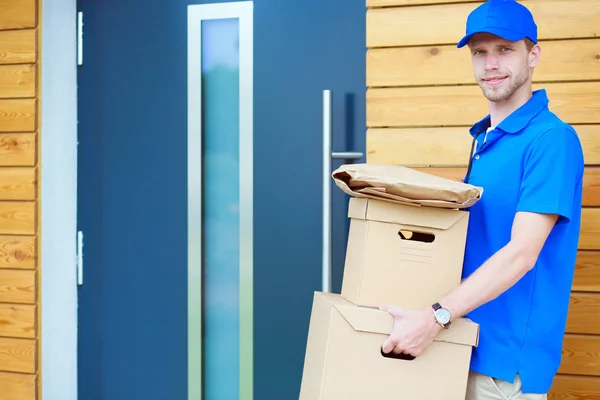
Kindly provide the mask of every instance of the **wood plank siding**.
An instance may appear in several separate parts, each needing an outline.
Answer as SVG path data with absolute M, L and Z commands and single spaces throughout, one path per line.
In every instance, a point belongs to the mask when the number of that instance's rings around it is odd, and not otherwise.
M 40 72 L 41 49 L 39 45 L 41 35 L 38 17 L 40 5 L 37 0 L 0 0 L 0 328 L 0 398 L 4 400 L 31 400 L 40 398 L 40 303 L 40 266 L 38 258 L 40 238 L 39 170 Z
M 482 1 L 446 0 L 367 0 L 367 51 L 366 55 L 367 113 L 367 162 L 404 165 L 451 179 L 461 180 L 465 173 L 471 141 L 468 128 L 488 113 L 487 103 L 473 77 L 469 52 L 454 47 L 464 33 L 465 17 Z M 586 164 L 585 170 L 581 237 L 572 291 L 562 363 L 549 395 L 552 400 L 600 399 L 600 0 L 521 0 L 532 11 L 538 24 L 542 50 L 541 62 L 534 72 L 534 88 L 546 88 L 550 99 L 550 109 L 575 127 L 583 144 Z

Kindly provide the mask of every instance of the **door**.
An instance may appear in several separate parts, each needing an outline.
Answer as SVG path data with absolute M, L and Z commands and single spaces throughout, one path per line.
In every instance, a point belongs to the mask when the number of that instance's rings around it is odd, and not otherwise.
M 322 177 L 343 163 L 361 161 L 365 146 L 365 9 L 363 1 L 328 0 L 229 2 L 192 2 L 181 0 L 134 0 L 111 2 L 79 1 L 78 8 L 83 14 L 83 58 L 78 70 L 79 149 L 78 154 L 78 228 L 83 234 L 83 274 L 79 288 L 78 373 L 80 399 L 201 399 L 275 399 L 298 399 L 313 292 L 330 284 L 333 292 L 340 292 L 349 222 L 346 216 L 348 197 Z

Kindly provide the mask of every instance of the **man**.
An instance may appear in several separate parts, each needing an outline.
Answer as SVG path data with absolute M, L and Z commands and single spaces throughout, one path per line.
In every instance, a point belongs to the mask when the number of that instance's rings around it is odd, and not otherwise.
M 529 10 L 513 0 L 490 0 L 475 9 L 468 17 L 465 36 L 458 44 L 459 48 L 469 45 L 475 77 L 489 105 L 489 115 L 472 126 L 469 133 L 478 140 L 467 177 L 470 183 L 484 188 L 482 199 L 471 208 L 461 285 L 439 300 L 439 304 L 422 311 L 410 311 L 387 305 L 380 307 L 394 315 L 394 330 L 383 345 L 383 352 L 407 353 L 418 357 L 431 343 L 436 334 L 450 321 L 465 316 L 480 324 L 479 344 L 473 351 L 467 391 L 467 400 L 500 399 L 546 399 L 561 360 L 561 353 L 579 236 L 583 171 L 583 153 L 576 132 L 549 110 L 546 90 L 532 91 L 532 74 L 540 59 L 541 49 L 537 39 L 537 27 Z

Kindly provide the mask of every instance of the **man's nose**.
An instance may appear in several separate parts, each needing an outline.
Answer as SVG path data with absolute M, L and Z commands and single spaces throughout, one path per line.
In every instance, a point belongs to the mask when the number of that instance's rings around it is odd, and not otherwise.
M 487 54 L 485 60 L 485 69 L 488 70 L 495 70 L 499 68 L 499 58 L 497 55 L 491 54 Z

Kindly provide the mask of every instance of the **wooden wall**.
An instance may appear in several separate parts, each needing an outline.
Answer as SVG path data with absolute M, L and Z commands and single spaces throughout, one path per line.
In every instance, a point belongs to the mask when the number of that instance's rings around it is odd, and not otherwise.
M 471 141 L 467 127 L 488 114 L 487 103 L 473 77 L 468 49 L 457 49 L 455 45 L 464 34 L 464 26 L 468 13 L 481 3 L 456 0 L 367 0 L 367 155 L 367 162 L 406 165 L 454 179 L 461 179 L 466 169 Z M 583 143 L 586 163 L 580 250 L 577 262 L 563 353 L 563 361 L 549 397 L 554 400 L 600 399 L 600 207 L 600 88 L 600 36 L 600 0 L 523 0 L 522 4 L 529 7 L 537 21 L 542 49 L 541 63 L 534 73 L 534 88 L 546 87 L 550 100 L 550 108 L 562 118 L 575 126 Z
M 37 0 L 0 0 L 0 399 L 5 400 L 22 400 L 38 398 L 39 378 L 40 331 L 39 322 L 39 265 L 37 256 L 39 248 L 39 177 L 38 173 L 39 123 L 40 117 L 39 106 L 40 37 Z

